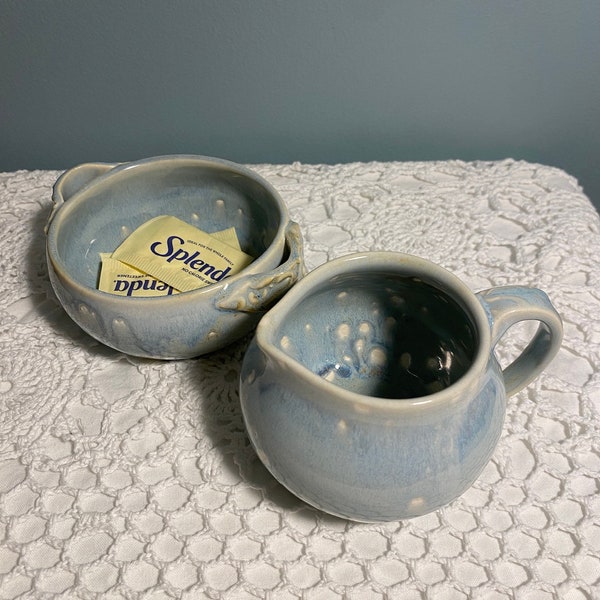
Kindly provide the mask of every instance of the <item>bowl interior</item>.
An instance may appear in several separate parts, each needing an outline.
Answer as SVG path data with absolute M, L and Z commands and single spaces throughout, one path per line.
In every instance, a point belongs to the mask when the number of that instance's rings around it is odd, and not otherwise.
M 235 226 L 242 250 L 258 259 L 272 243 L 284 219 L 281 205 L 270 190 L 258 181 L 225 165 L 194 161 L 161 161 L 143 163 L 112 171 L 94 181 L 62 206 L 54 222 L 54 248 L 69 275 L 82 284 L 96 289 L 100 260 L 99 253 L 113 252 L 131 232 L 148 220 L 159 215 L 172 215 L 209 233 Z
M 444 389 L 459 379 L 469 368 L 476 354 L 477 338 L 473 321 L 450 294 L 417 278 L 379 272 L 360 272 L 336 276 L 303 298 L 290 312 L 273 334 L 273 341 L 288 355 L 319 376 L 343 388 L 372 397 L 396 399 L 421 397 Z

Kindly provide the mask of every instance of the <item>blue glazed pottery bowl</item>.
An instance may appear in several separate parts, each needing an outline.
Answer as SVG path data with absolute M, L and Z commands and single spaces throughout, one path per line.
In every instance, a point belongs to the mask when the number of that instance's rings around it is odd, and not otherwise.
M 270 184 L 251 170 L 224 160 L 192 155 L 177 155 L 152 158 L 123 164 L 83 164 L 64 173 L 56 182 L 53 194 L 54 208 L 47 225 L 47 258 L 50 280 L 61 304 L 76 323 L 102 343 L 128 354 L 149 358 L 174 359 L 193 357 L 216 350 L 239 338 L 254 328 L 261 317 L 304 273 L 301 235 L 297 224 L 290 221 L 284 201 Z M 149 219 L 164 214 L 171 215 L 209 232 L 235 227 L 243 250 L 256 259 L 239 273 L 207 287 L 175 295 L 149 298 L 115 296 L 96 289 L 100 263 L 100 253 L 111 253 L 134 230 Z
M 326 512 L 357 521 L 387 521 L 417 516 L 435 510 L 461 495 L 474 482 L 491 457 L 503 427 L 506 397 L 517 392 L 541 372 L 558 350 L 562 336 L 561 320 L 543 291 L 519 286 L 501 287 L 474 294 L 460 280 L 442 268 L 418 257 L 395 253 L 375 252 L 347 256 L 327 263 L 307 275 L 261 320 L 243 362 L 240 392 L 241 404 L 249 436 L 261 460 L 278 480 L 301 499 Z M 539 321 L 539 327 L 529 346 L 504 371 L 494 356 L 494 346 L 512 324 L 527 319 Z

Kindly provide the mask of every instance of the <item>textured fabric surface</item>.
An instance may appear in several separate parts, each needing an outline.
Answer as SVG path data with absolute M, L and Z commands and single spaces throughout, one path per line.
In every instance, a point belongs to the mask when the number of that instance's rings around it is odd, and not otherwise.
M 412 253 L 435 261 L 461 277 L 475 291 L 500 284 L 530 284 L 546 290 L 566 323 L 563 349 L 544 374 L 508 402 L 504 431 L 492 461 L 471 489 L 445 509 L 413 520 L 383 524 L 355 524 L 322 514 L 293 497 L 270 476 L 249 445 L 239 408 L 238 377 L 248 338 L 208 357 L 172 363 L 130 358 L 100 345 L 74 325 L 58 305 L 49 283 L 45 263 L 43 228 L 51 207 L 51 187 L 59 173 L 51 171 L 0 173 L 0 598 L 316 598 L 583 599 L 600 598 L 600 266 L 600 225 L 597 213 L 572 177 L 555 168 L 508 160 L 500 162 L 363 163 L 338 166 L 260 165 L 253 167 L 279 190 L 304 234 L 307 266 L 310 270 L 329 259 L 355 251 L 385 249 Z M 527 340 L 533 328 L 529 324 L 514 327 L 497 350 L 501 361 L 507 361 Z

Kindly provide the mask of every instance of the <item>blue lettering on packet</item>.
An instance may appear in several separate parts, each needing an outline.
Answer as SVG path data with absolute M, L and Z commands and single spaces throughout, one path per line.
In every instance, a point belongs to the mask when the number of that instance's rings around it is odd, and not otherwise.
M 127 296 L 131 296 L 136 292 L 140 290 L 149 291 L 155 291 L 160 292 L 165 291 L 167 295 L 172 295 L 175 291 L 173 287 L 165 283 L 152 278 L 145 279 L 136 279 L 132 280 L 122 279 L 115 279 L 113 292 L 120 293 L 125 292 Z
M 252 257 L 241 250 L 234 228 L 215 233 L 215 237 L 175 217 L 163 215 L 147 221 L 130 234 L 112 254 L 113 258 L 129 265 L 139 271 L 166 283 L 181 292 L 191 291 L 200 287 L 220 282 L 227 277 L 240 271 L 253 261 Z
M 184 239 L 176 235 L 172 235 L 167 238 L 166 242 L 156 241 L 150 245 L 151 252 L 157 256 L 165 258 L 168 263 L 175 261 L 181 261 L 191 269 L 209 276 L 213 281 L 219 281 L 227 276 L 231 269 L 230 267 L 220 270 L 217 269 L 212 265 L 199 258 L 200 256 L 200 251 L 195 250 L 192 254 L 181 247 L 176 249 L 174 245 L 176 241 L 180 246 L 186 245 Z M 166 245 L 166 249 L 159 249 L 160 247 Z

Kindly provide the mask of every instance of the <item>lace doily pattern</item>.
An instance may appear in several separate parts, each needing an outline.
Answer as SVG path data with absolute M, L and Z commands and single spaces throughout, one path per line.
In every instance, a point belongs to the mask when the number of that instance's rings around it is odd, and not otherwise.
M 557 168 L 509 160 L 498 162 L 361 163 L 333 166 L 293 164 L 253 166 L 279 190 L 304 234 L 308 269 L 349 252 L 382 249 L 413 253 L 436 262 L 457 274 L 475 291 L 500 284 L 534 285 L 546 291 L 565 320 L 564 346 L 548 370 L 526 389 L 509 399 L 504 431 L 492 461 L 469 492 L 444 509 L 413 520 L 383 524 L 355 524 L 325 515 L 289 495 L 268 473 L 249 446 L 239 407 L 238 376 L 248 338 L 210 356 L 188 361 L 160 362 L 127 357 L 100 345 L 76 327 L 57 304 L 46 274 L 43 227 L 51 209 L 51 188 L 59 171 L 0 173 L 0 353 L 0 598 L 134 598 L 253 599 L 257 598 L 468 599 L 589 600 L 600 596 L 600 266 L 600 224 L 598 215 L 573 178 Z M 513 328 L 497 352 L 507 362 L 526 342 L 532 330 L 527 324 Z

